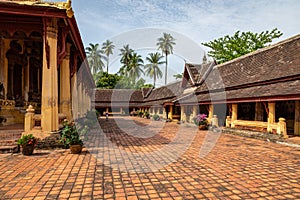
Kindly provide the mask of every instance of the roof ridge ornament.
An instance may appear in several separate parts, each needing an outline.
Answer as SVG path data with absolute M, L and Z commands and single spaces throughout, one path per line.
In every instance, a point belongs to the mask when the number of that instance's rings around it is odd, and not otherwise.
M 72 4 L 72 1 L 71 0 L 67 0 L 67 2 L 65 6 L 67 15 L 70 19 L 71 18 L 74 16 L 74 12 L 73 12 L 71 4 Z

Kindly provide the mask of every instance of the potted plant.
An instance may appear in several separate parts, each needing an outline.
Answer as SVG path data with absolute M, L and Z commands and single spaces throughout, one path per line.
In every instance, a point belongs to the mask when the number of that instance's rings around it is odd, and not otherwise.
M 149 114 L 146 110 L 146 112 L 144 112 L 144 118 L 149 119 L 150 117 L 150 112 Z
M 61 137 L 60 142 L 64 144 L 66 148 L 70 148 L 72 154 L 80 154 L 82 150 L 83 143 L 83 139 L 88 130 L 88 128 L 87 126 L 79 127 L 77 128 L 74 122 L 70 123 L 66 120 L 65 120 L 63 124 L 63 128 L 61 132 Z
M 199 130 L 207 130 L 208 126 L 207 115 L 205 114 L 199 114 L 193 118 L 194 123 L 198 126 Z
M 157 121 L 161 119 L 160 118 L 159 115 L 155 114 L 152 116 L 153 120 Z
M 37 143 L 37 138 L 35 138 L 32 134 L 28 134 L 26 135 L 22 135 L 20 139 L 18 139 L 17 144 L 21 146 L 22 148 L 22 154 L 25 155 L 32 155 L 34 150 L 34 148 Z

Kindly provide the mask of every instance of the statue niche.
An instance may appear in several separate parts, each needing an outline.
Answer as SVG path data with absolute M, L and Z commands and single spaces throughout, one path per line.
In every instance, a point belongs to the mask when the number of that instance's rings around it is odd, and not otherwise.
M 18 40 L 12 40 L 10 43 L 10 49 L 7 51 L 6 56 L 7 60 L 8 58 L 8 82 L 7 95 L 7 99 L 11 100 L 15 100 L 16 104 L 16 106 L 22 106 L 23 100 L 22 90 L 23 88 L 22 82 L 23 74 L 23 67 L 27 65 L 27 57 L 26 53 L 22 54 L 22 49 L 21 45 L 16 41 Z
M 29 101 L 36 102 L 40 103 L 41 98 L 42 78 L 42 64 L 41 57 L 39 51 L 36 50 L 38 49 L 32 49 L 30 55 L 29 61 L 30 71 L 30 76 L 29 81 L 30 79 L 29 92 Z

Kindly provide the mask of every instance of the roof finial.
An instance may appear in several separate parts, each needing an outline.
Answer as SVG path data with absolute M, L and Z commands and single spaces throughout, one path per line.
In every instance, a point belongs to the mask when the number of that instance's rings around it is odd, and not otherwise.
M 202 59 L 202 64 L 206 64 L 207 62 L 207 58 L 205 53 L 204 51 L 203 61 Z
M 72 1 L 71 0 L 67 0 L 66 8 L 66 12 L 68 17 L 71 18 L 73 17 L 74 13 L 71 6 Z

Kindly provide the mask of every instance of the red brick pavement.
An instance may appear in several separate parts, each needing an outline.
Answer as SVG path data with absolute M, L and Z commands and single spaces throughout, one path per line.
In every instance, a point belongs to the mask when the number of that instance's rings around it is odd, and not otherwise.
M 129 199 L 242 199 L 300 199 L 300 149 L 254 139 L 231 135 L 222 134 L 211 152 L 203 158 L 198 157 L 203 141 L 214 143 L 213 138 L 207 138 L 207 134 L 217 134 L 199 130 L 194 137 L 189 133 L 193 130 L 185 125 L 179 125 L 172 123 L 155 122 L 152 127 L 149 120 L 134 117 L 137 128 L 128 122 L 130 118 L 119 119 L 119 125 L 126 127 L 122 130 L 118 128 L 112 118 L 108 122 L 100 120 L 101 127 L 109 141 L 99 137 L 89 136 L 93 139 L 80 155 L 70 154 L 69 150 L 39 150 L 32 156 L 24 156 L 20 154 L 8 155 L 0 155 L 0 199 Z M 166 146 L 173 148 L 174 154 L 181 149 L 180 142 L 172 144 L 178 134 L 178 130 L 183 127 L 186 132 L 186 137 L 190 137 L 192 143 L 182 155 L 174 161 L 170 152 L 166 154 L 160 151 Z M 138 138 L 137 135 L 144 130 L 146 134 L 154 130 L 155 136 Z M 130 157 L 131 154 L 145 152 L 145 156 Z M 167 164 L 154 171 L 148 169 L 156 169 L 162 163 Z M 188 138 L 181 137 L 179 141 L 184 141 Z M 161 129 L 156 129 L 155 126 L 161 126 Z M 129 165 L 125 170 L 121 167 Z M 144 173 L 137 169 L 145 169 Z M 133 133 L 125 132 L 131 129 Z

